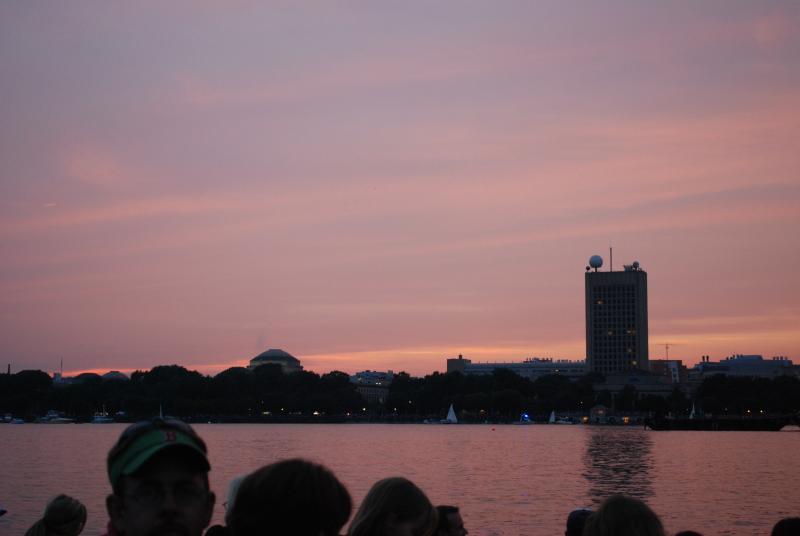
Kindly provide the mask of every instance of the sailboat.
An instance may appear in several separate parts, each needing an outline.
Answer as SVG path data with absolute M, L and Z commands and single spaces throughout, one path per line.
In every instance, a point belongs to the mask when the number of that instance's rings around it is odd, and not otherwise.
M 457 424 L 458 421 L 454 410 L 453 404 L 451 404 L 449 408 L 448 413 L 446 419 L 441 420 L 440 423 L 443 424 Z

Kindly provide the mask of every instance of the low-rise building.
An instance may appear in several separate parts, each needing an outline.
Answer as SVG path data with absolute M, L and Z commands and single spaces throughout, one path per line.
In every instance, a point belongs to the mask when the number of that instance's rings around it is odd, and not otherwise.
M 585 361 L 557 360 L 550 358 L 541 358 L 535 357 L 519 362 L 474 362 L 459 355 L 458 359 L 447 359 L 447 372 L 458 371 L 466 375 L 489 375 L 498 369 L 508 369 L 523 377 L 533 380 L 546 375 L 561 375 L 572 379 L 576 379 L 586 374 L 586 366 Z
M 392 384 L 394 374 L 392 370 L 384 372 L 367 370 L 356 373 L 350 377 L 350 382 L 356 385 L 356 390 L 367 402 L 380 404 L 384 404 L 388 397 L 390 385 Z
M 667 377 L 674 384 L 686 384 L 688 379 L 688 370 L 681 360 L 649 360 L 650 373 L 656 376 Z
M 800 368 L 785 356 L 777 356 L 770 359 L 765 359 L 760 355 L 752 355 L 736 354 L 715 362 L 711 361 L 709 356 L 702 356 L 701 361 L 688 371 L 689 381 L 693 383 L 700 383 L 706 377 L 717 374 L 722 374 L 730 376 L 772 378 L 787 375 L 799 376 Z
M 606 390 L 615 395 L 627 387 L 633 387 L 639 396 L 650 395 L 665 397 L 669 396 L 674 390 L 676 385 L 669 376 L 657 375 L 643 371 L 632 371 L 628 373 L 609 374 L 605 377 L 605 381 L 594 385 L 596 391 Z
M 448 358 L 446 361 L 446 373 L 455 372 L 459 372 L 465 375 L 465 367 L 473 362 L 469 359 L 465 359 L 460 353 L 457 358 Z

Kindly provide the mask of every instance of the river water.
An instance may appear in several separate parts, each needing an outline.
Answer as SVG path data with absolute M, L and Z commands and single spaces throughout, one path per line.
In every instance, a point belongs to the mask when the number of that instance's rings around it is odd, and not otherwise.
M 563 535 L 566 515 L 576 507 L 595 507 L 607 495 L 620 492 L 644 499 L 661 517 L 669 534 L 689 528 L 709 535 L 768 535 L 773 524 L 782 517 L 800 516 L 800 430 L 794 427 L 778 432 L 655 432 L 639 428 L 554 425 L 513 426 L 509 425 L 253 424 L 202 424 L 195 427 L 208 444 L 211 464 L 211 485 L 218 497 L 214 520 L 220 521 L 224 513 L 222 505 L 230 479 L 260 466 L 287 457 L 305 457 L 328 465 L 349 489 L 357 506 L 375 480 L 399 474 L 416 482 L 436 504 L 458 504 L 471 535 Z M 109 490 L 105 469 L 105 456 L 125 425 L 24 425 L 0 425 L 0 454 L 3 468 L 0 477 L 0 506 L 10 511 L 0 519 L 0 534 L 20 535 L 40 516 L 48 499 L 61 492 L 77 497 L 87 505 L 89 516 L 84 535 L 100 534 L 106 523 L 104 499 Z

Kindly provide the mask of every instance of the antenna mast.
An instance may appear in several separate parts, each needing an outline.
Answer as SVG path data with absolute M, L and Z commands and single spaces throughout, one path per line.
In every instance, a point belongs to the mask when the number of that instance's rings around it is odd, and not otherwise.
M 610 264 L 610 271 L 613 272 L 613 247 L 610 246 L 609 248 L 610 254 L 609 253 L 610 260 L 609 258 Z

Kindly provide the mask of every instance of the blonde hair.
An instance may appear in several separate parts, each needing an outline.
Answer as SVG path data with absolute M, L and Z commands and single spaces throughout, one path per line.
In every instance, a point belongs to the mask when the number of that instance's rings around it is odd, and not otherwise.
M 82 532 L 87 518 L 87 511 L 85 506 L 77 499 L 61 494 L 52 499 L 47 505 L 43 517 L 39 520 L 26 532 L 24 536 L 77 536 Z
M 637 499 L 621 495 L 614 495 L 604 501 L 597 511 L 590 515 L 586 521 L 583 536 L 666 536 L 661 522 L 657 515 L 643 502 Z
M 381 480 L 374 484 L 364 499 L 349 528 L 348 536 L 385 536 L 391 523 L 422 520 L 419 529 L 419 536 L 429 536 L 433 534 L 437 525 L 438 517 L 435 509 L 423 491 L 412 482 L 402 477 L 394 477 Z

